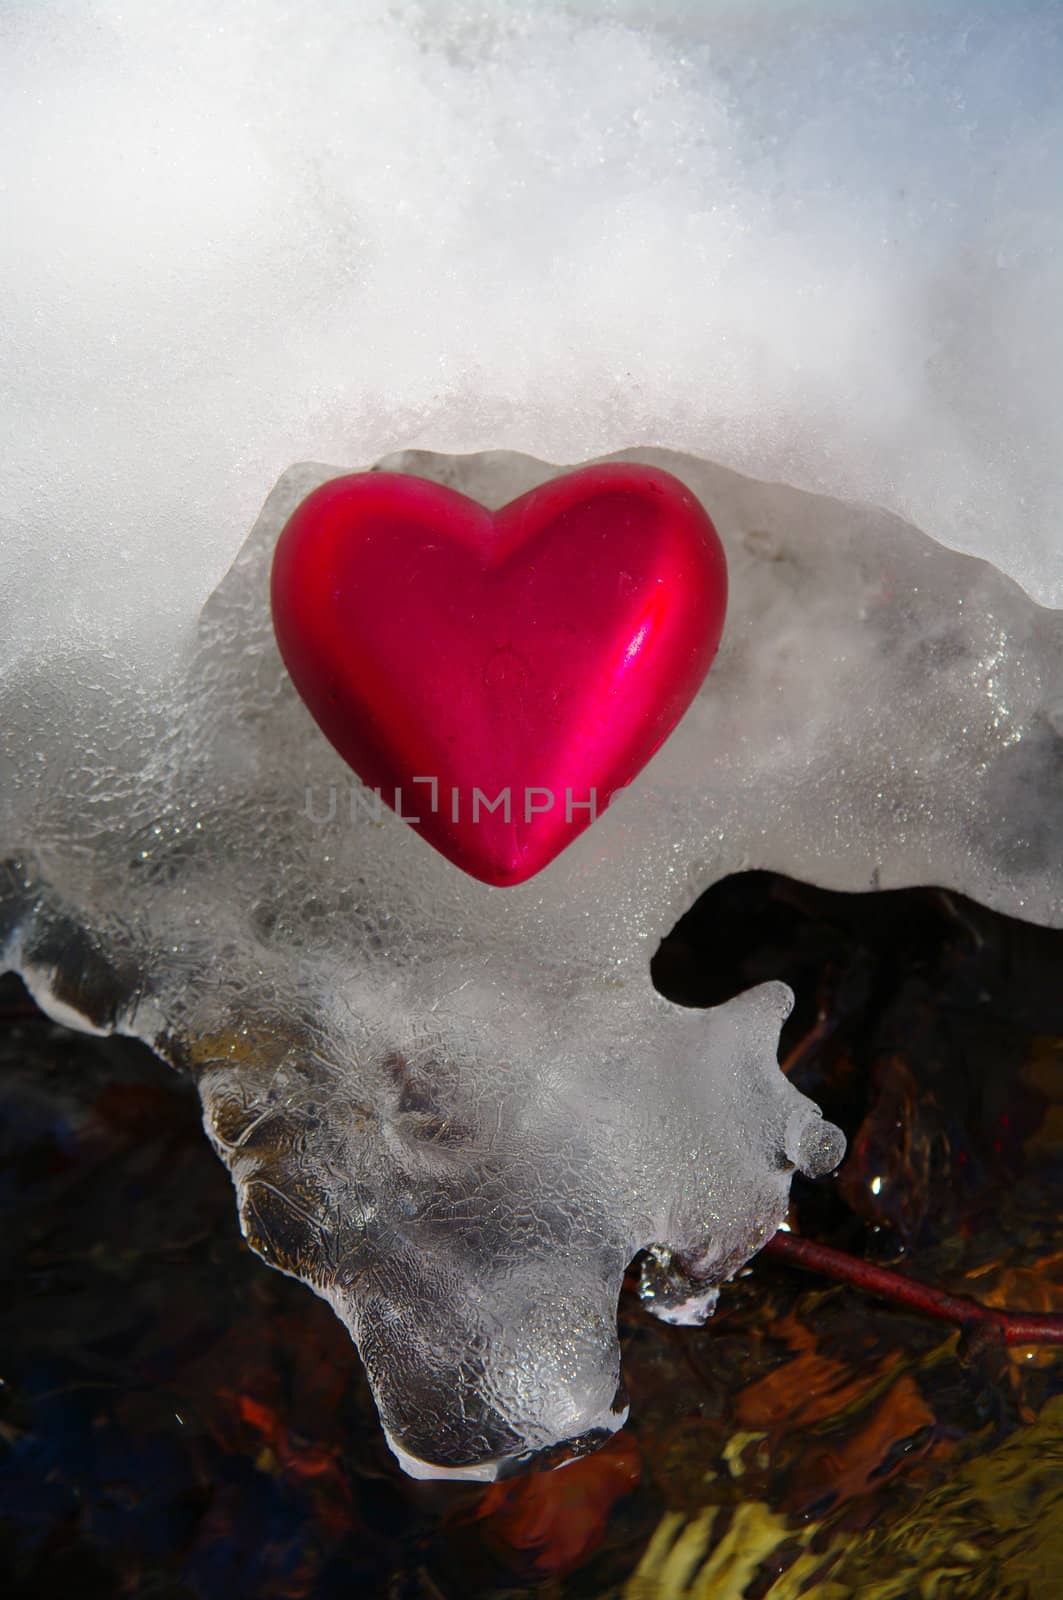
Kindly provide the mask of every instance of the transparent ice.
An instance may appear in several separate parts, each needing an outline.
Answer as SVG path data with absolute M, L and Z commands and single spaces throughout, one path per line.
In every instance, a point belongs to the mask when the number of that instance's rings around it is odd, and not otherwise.
M 792 1169 L 822 1174 L 840 1159 L 843 1140 L 777 1070 L 775 1052 L 790 993 L 767 984 L 708 1014 L 674 1007 L 653 992 L 648 962 L 658 940 L 707 884 L 743 866 L 777 867 L 838 889 L 932 881 L 1040 921 L 1063 920 L 1063 821 L 1056 803 L 1063 745 L 1063 623 L 983 561 L 948 552 L 890 516 L 752 481 L 689 458 L 636 452 L 679 473 L 710 509 L 727 549 L 734 597 L 722 652 L 694 706 L 643 775 L 573 847 L 528 885 L 496 891 L 463 876 L 386 809 L 378 818 L 295 694 L 278 658 L 268 612 L 268 570 L 277 533 L 296 502 L 339 468 L 295 467 L 282 477 L 232 570 L 205 606 L 197 630 L 153 678 L 97 653 L 10 679 L 5 696 L 6 957 L 53 1015 L 140 1036 L 198 1079 L 207 1131 L 234 1176 L 246 1237 L 268 1261 L 305 1279 L 331 1302 L 360 1344 L 391 1444 L 410 1471 L 493 1475 L 502 1465 L 618 1426 L 616 1304 L 625 1265 L 647 1247 L 646 1303 L 675 1320 L 697 1320 L 725 1279 L 784 1218 Z M 413 453 L 386 465 L 434 476 L 492 505 L 556 471 L 524 456 L 435 457 Z
M 74 1024 L 134 1033 L 198 1079 L 208 1133 L 232 1170 L 251 1245 L 325 1294 L 359 1339 L 390 1441 L 409 1470 L 490 1476 L 529 1455 L 618 1426 L 616 1301 L 624 1265 L 644 1246 L 646 1303 L 672 1320 L 692 1320 L 784 1215 L 791 1170 L 828 1171 L 842 1144 L 774 1064 L 787 991 L 767 985 L 710 1014 L 673 1008 L 651 989 L 649 955 L 680 913 L 724 872 L 766 865 L 840 889 L 934 881 L 1036 921 L 1063 923 L 1063 624 L 1062 548 L 1061 12 L 1050 5 L 834 5 L 528 6 L 211 4 L 142 8 L 69 0 L 0 13 L 3 178 L 4 492 L 0 506 L 0 942 L 47 1009 Z M 733 599 L 723 650 L 696 704 L 637 784 L 539 879 L 498 892 L 463 878 L 393 816 L 351 818 L 352 781 L 290 690 L 271 641 L 264 573 L 285 510 L 324 477 L 416 444 L 456 453 L 504 447 L 576 463 L 640 440 L 686 452 L 637 451 L 687 479 L 727 544 Z M 496 505 L 554 470 L 526 454 L 391 456 Z

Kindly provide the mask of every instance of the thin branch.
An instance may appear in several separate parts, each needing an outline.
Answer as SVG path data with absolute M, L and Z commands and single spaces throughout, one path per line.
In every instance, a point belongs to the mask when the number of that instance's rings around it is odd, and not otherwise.
M 878 1298 L 902 1305 L 922 1315 L 950 1323 L 968 1332 L 989 1335 L 1009 1346 L 1063 1343 L 1063 1313 L 1030 1313 L 999 1310 L 964 1296 L 953 1295 L 892 1270 L 880 1267 L 828 1246 L 818 1244 L 786 1231 L 779 1231 L 763 1248 L 762 1253 L 782 1262 L 858 1288 Z

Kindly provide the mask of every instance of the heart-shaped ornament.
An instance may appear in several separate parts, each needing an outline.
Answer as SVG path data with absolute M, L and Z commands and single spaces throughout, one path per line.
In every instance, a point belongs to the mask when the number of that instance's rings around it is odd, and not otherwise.
M 716 653 L 726 608 L 726 563 L 720 541 L 704 509 L 681 481 L 656 468 L 608 463 L 560 476 L 493 512 L 451 490 L 412 476 L 375 471 L 336 478 L 310 494 L 288 520 L 277 543 L 270 585 L 278 647 L 296 687 L 321 729 L 361 779 L 457 866 L 490 885 L 513 885 L 529 878 L 555 858 L 644 766 L 687 709 Z

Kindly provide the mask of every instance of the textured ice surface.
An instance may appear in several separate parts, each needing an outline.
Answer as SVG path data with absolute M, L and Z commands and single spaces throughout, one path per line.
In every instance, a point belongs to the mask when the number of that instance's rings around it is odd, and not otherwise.
M 1063 622 L 982 561 L 947 552 L 897 519 L 659 452 L 630 452 L 680 474 L 709 509 L 727 549 L 733 594 L 722 650 L 704 688 L 672 738 L 605 816 L 535 880 L 513 889 L 491 890 L 455 870 L 388 810 L 370 821 L 353 779 L 313 724 L 281 668 L 268 615 L 268 570 L 274 539 L 295 502 L 340 468 L 300 466 L 283 475 L 239 558 L 179 647 L 145 668 L 97 651 L 7 670 L 1 711 L 5 738 L 0 844 L 10 864 L 3 893 L 5 956 L 54 1014 L 136 1034 L 198 1077 L 207 1130 L 235 1178 L 244 1227 L 253 1248 L 327 1297 L 360 1343 L 392 1445 L 412 1470 L 446 1467 L 489 1477 L 504 1463 L 618 1426 L 615 1307 L 625 1264 L 646 1246 L 646 1303 L 676 1321 L 710 1310 L 712 1291 L 781 1221 L 792 1169 L 829 1170 L 842 1143 L 774 1064 L 789 992 L 768 984 L 711 1013 L 677 1009 L 653 992 L 648 963 L 659 938 L 710 882 L 739 867 L 772 866 L 838 889 L 937 882 L 1037 921 L 1063 922 Z M 437 457 L 415 454 L 388 459 L 498 505 L 557 470 L 523 456 Z

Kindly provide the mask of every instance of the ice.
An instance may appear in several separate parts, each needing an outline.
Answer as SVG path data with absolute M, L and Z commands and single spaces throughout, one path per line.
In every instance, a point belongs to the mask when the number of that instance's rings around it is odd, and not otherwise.
M 989 558 L 1040 603 L 1063 604 L 1061 124 L 1063 13 L 1048 4 L 630 3 L 480 5 L 204 0 L 137 8 L 109 0 L 0 8 L 4 492 L 0 504 L 0 849 L 5 956 L 57 1018 L 136 1034 L 199 1079 L 208 1130 L 232 1170 L 251 1244 L 328 1295 L 361 1342 L 391 1442 L 410 1469 L 492 1474 L 526 1455 L 618 1424 L 615 1304 L 623 1264 L 643 1245 L 646 1303 L 678 1322 L 704 1316 L 722 1279 L 782 1217 L 792 1163 L 822 1171 L 841 1148 L 773 1065 L 786 994 L 769 987 L 708 1015 L 669 1007 L 648 982 L 651 950 L 695 896 L 726 871 L 761 864 L 840 888 L 939 882 L 1036 921 L 1062 921 L 1060 621 L 999 574 L 942 546 Z M 350 821 L 350 782 L 280 672 L 266 613 L 263 568 L 285 506 L 331 471 L 387 458 L 498 504 L 552 469 L 633 446 L 688 479 L 726 538 L 734 599 L 723 651 L 702 695 L 635 789 L 538 880 L 496 893 L 463 879 L 393 818 Z
M 5 956 L 54 1015 L 137 1035 L 198 1079 L 207 1132 L 234 1176 L 244 1230 L 254 1250 L 325 1295 L 359 1341 L 391 1445 L 410 1472 L 487 1477 L 571 1439 L 597 1439 L 620 1424 L 615 1308 L 625 1266 L 643 1248 L 646 1304 L 673 1322 L 704 1317 L 720 1283 L 781 1223 L 793 1168 L 822 1174 L 841 1158 L 842 1139 L 776 1068 L 777 1037 L 792 998 L 782 985 L 764 985 L 709 1013 L 673 1007 L 652 990 L 649 957 L 679 915 L 718 877 L 746 866 L 776 867 L 837 889 L 934 882 L 1040 922 L 1063 922 L 1063 622 L 982 561 L 949 552 L 890 515 L 752 480 L 687 456 L 629 452 L 681 475 L 711 512 L 727 550 L 733 599 L 721 654 L 691 710 L 639 780 L 545 872 L 519 888 L 492 890 L 458 872 L 392 813 L 359 804 L 355 780 L 317 730 L 281 667 L 267 608 L 273 543 L 295 503 L 343 466 L 296 466 L 282 476 L 241 554 L 186 640 L 155 672 L 99 652 L 10 673 L 2 709 L 8 757 L 0 838 L 9 859 Z M 507 452 L 457 458 L 411 452 L 381 464 L 443 481 L 497 505 L 558 469 Z

